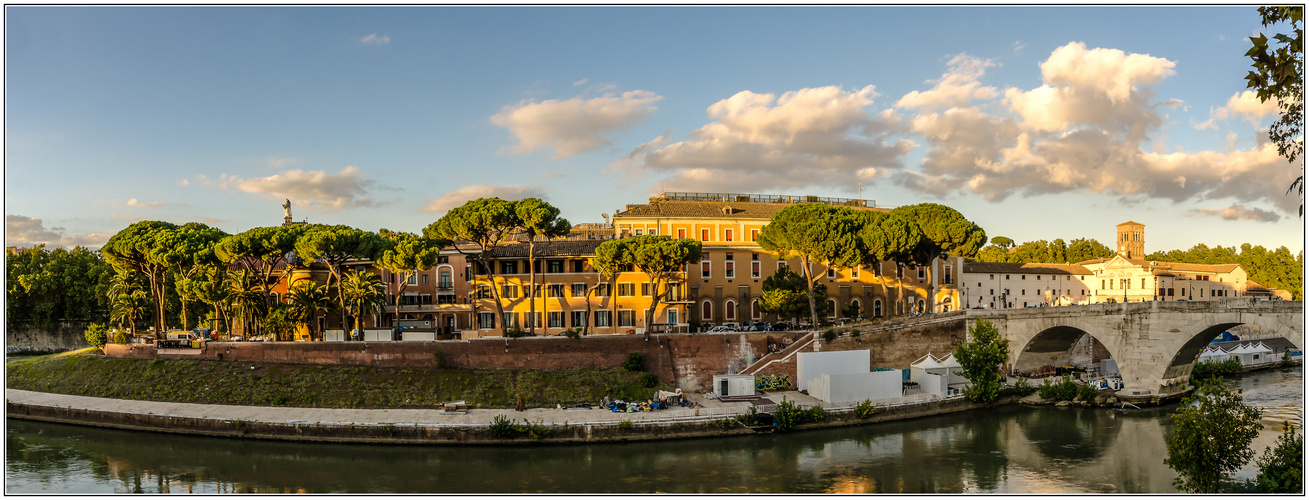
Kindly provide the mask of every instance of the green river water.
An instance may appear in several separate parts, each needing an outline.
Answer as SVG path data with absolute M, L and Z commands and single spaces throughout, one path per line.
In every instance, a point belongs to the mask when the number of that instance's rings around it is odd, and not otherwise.
M 850 428 L 784 434 L 626 444 L 501 447 L 440 447 L 310 444 L 180 436 L 6 420 L 6 493 L 408 493 L 594 493 L 617 492 L 724 493 L 920 492 L 1107 493 L 1169 493 L 1175 474 L 1163 464 L 1171 407 L 1122 411 L 1098 409 L 1008 406 L 996 409 Z M 1282 421 L 1300 422 L 1303 410 L 1303 368 L 1250 373 L 1236 378 L 1248 402 L 1265 410 L 1265 429 L 1253 446 L 1258 453 L 1275 441 Z M 1238 476 L 1252 477 L 1255 469 L 1250 464 Z

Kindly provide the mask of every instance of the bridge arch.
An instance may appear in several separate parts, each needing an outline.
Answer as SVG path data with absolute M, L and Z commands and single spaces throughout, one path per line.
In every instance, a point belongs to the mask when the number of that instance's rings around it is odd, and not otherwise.
M 1067 364 L 1077 343 L 1085 336 L 1090 336 L 1092 343 L 1101 345 L 1108 351 L 1111 358 L 1116 358 L 1117 345 L 1112 347 L 1098 337 L 1105 336 L 1104 332 L 1098 332 L 1093 328 L 1086 329 L 1065 324 L 1059 324 L 1041 329 L 1031 336 L 1019 350 L 1012 346 L 1010 352 L 1014 353 L 1013 368 L 1018 371 L 1030 371 L 1046 365 L 1055 366 L 1062 366 Z
M 1162 377 L 1165 387 L 1165 392 L 1183 390 L 1200 355 L 1207 345 L 1223 332 L 1235 327 L 1245 325 L 1259 328 L 1290 340 L 1298 348 L 1303 349 L 1303 339 L 1297 331 L 1277 321 L 1264 321 L 1262 314 L 1249 319 L 1242 315 L 1235 318 L 1244 321 L 1226 321 L 1196 328 L 1196 333 L 1187 338 L 1183 337 L 1184 342 L 1179 346 L 1163 373 Z

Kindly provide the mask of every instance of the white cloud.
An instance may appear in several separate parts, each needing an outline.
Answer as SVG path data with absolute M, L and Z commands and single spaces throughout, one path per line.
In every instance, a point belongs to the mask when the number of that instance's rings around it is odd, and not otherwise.
M 1014 54 L 1017 54 L 1028 46 L 1020 41 L 1015 41 L 1013 45 L 1013 49 Z
M 390 39 L 389 35 L 380 35 L 373 33 L 375 34 L 370 34 L 361 38 L 360 42 L 366 45 L 386 45 L 390 43 Z
M 537 186 L 502 186 L 485 184 L 466 186 L 456 190 L 447 192 L 435 199 L 429 201 L 421 211 L 427 213 L 441 213 L 460 206 L 469 201 L 480 198 L 495 197 L 508 200 L 514 200 L 531 197 L 543 199 L 547 198 L 545 190 Z
M 1224 220 L 1249 220 L 1259 222 L 1276 222 L 1280 220 L 1281 216 L 1274 212 L 1261 209 L 1254 207 L 1247 207 L 1234 204 L 1226 208 L 1205 208 L 1192 210 L 1192 215 L 1212 216 L 1216 216 Z
M 1149 103 L 1155 94 L 1146 85 L 1154 84 L 1175 73 L 1173 61 L 1142 54 L 1128 54 L 1116 49 L 1095 48 L 1088 50 L 1082 42 L 1074 42 L 1054 50 L 1048 59 L 1039 64 L 1045 84 L 1028 92 L 1010 88 L 1005 91 L 1005 100 L 1022 119 L 1025 126 L 1040 132 L 1058 132 L 1080 125 L 1090 125 L 1107 131 L 1126 134 L 1135 140 L 1140 140 L 1148 130 L 1159 126 L 1162 122 Z
M 999 95 L 994 87 L 982 86 L 979 79 L 984 73 L 986 68 L 995 66 L 995 62 L 975 58 L 962 53 L 951 59 L 947 64 L 948 70 L 936 83 L 932 89 L 925 91 L 912 91 L 901 98 L 895 105 L 900 108 L 944 109 L 969 105 L 974 99 L 993 99 Z
M 1215 109 L 1211 109 L 1210 118 L 1204 122 L 1193 126 L 1197 129 L 1216 129 L 1215 120 L 1226 120 L 1230 118 L 1243 118 L 1256 126 L 1263 117 L 1277 115 L 1281 109 L 1274 98 L 1262 103 L 1254 91 L 1241 91 L 1235 93 L 1230 97 L 1225 106 Z
M 199 174 L 195 182 L 203 186 L 255 194 L 265 198 L 280 201 L 285 198 L 290 199 L 298 206 L 302 203 L 324 212 L 333 212 L 350 208 L 379 206 L 367 193 L 367 189 L 374 184 L 356 166 L 347 166 L 337 174 L 329 174 L 323 171 L 304 171 L 296 169 L 269 176 L 248 179 L 224 174 L 216 181 Z
M 668 144 L 667 134 L 639 147 L 625 158 L 610 165 L 609 170 L 628 173 L 653 171 L 675 173 L 666 183 L 667 189 L 696 191 L 719 190 L 743 191 L 813 186 L 848 187 L 862 170 L 870 168 L 900 168 L 900 159 L 914 144 L 904 140 L 887 141 L 899 122 L 890 110 L 874 117 L 867 108 L 877 95 L 872 85 L 848 92 L 837 86 L 792 90 L 779 96 L 743 91 L 708 107 L 708 115 L 713 121 L 690 133 L 686 140 Z
M 577 87 L 585 84 L 588 83 L 589 79 L 585 78 L 582 79 L 577 81 L 573 83 L 572 82 L 572 86 Z
M 151 209 L 170 206 L 169 204 L 164 202 L 142 202 L 135 198 L 131 198 L 124 204 L 129 207 Z
M 491 118 L 491 122 L 507 129 L 516 137 L 519 144 L 509 149 L 516 153 L 527 153 L 552 147 L 555 159 L 573 156 L 612 145 L 607 136 L 627 130 L 649 118 L 657 108 L 653 105 L 664 98 L 650 91 L 634 90 L 617 95 L 607 93 L 599 97 L 584 99 L 580 96 L 566 100 L 522 101 L 513 105 L 508 105 Z
M 101 233 L 95 233 L 84 235 L 66 235 L 63 228 L 45 228 L 42 219 L 10 214 L 6 214 L 5 221 L 5 245 L 23 248 L 45 243 L 49 247 L 63 247 L 70 248 L 75 246 L 94 247 L 102 246 L 113 234 Z

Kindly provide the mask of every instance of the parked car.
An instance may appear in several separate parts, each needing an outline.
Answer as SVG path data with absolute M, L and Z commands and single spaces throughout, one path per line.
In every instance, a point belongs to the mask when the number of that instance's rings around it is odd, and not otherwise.
M 716 326 L 708 330 L 709 333 L 735 332 L 737 330 L 735 328 L 730 326 L 724 325 L 719 325 L 721 326 Z
M 789 322 L 778 322 L 771 325 L 771 331 L 787 331 L 793 328 L 792 324 Z

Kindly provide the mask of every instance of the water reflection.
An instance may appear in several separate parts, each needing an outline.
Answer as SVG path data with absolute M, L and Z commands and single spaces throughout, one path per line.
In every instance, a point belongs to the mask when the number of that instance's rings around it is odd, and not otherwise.
M 1015 492 L 1042 493 L 1093 492 L 1172 492 L 1172 471 L 1162 464 L 1171 408 L 1121 412 L 1101 409 L 1009 407 L 989 411 L 815 432 L 699 440 L 584 446 L 527 446 L 511 448 L 366 446 L 248 441 L 140 433 L 7 420 L 6 491 L 10 493 L 171 493 L 284 493 L 424 492 L 447 493 L 543 492 L 803 493 L 808 492 L 896 493 Z M 1239 381 L 1252 404 L 1302 407 L 1302 369 Z M 1257 452 L 1277 438 L 1276 425 L 1268 427 L 1256 442 Z

